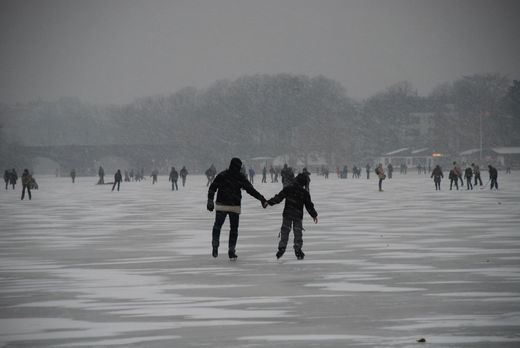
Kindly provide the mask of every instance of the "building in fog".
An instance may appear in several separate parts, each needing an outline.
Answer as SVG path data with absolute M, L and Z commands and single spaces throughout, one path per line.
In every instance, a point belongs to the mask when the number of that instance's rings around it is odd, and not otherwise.
M 395 167 L 404 164 L 410 168 L 416 167 L 420 164 L 421 166 L 432 167 L 436 162 L 436 158 L 432 152 L 430 148 L 424 148 L 412 149 L 408 147 L 399 149 L 386 153 L 379 157 L 378 162 L 383 164 L 385 167 L 391 163 Z

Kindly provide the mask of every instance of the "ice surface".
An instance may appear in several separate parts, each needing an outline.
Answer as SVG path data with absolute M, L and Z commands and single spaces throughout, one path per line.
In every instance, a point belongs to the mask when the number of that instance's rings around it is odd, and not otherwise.
M 499 175 L 500 192 L 487 189 L 449 191 L 445 180 L 442 192 L 435 192 L 432 179 L 418 174 L 398 175 L 384 182 L 384 192 L 378 192 L 376 179 L 326 179 L 312 174 L 311 194 L 320 218 L 316 226 L 307 214 L 304 220 L 304 260 L 298 261 L 290 248 L 279 261 L 275 258 L 283 204 L 262 210 L 259 202 L 244 193 L 236 263 L 227 260 L 228 221 L 223 226 L 220 257 L 211 258 L 211 230 L 214 214 L 205 210 L 207 189 L 204 177 L 190 175 L 186 186 L 172 192 L 166 177 L 159 177 L 159 182 L 122 183 L 121 192 L 110 192 L 111 186 L 94 185 L 96 178 L 82 177 L 73 185 L 68 178 L 36 177 L 41 189 L 33 192 L 33 200 L 20 200 L 20 188 L 0 192 L 0 345 L 31 346 L 112 346 L 183 347 L 192 346 L 231 347 L 398 347 L 417 346 L 416 340 L 424 337 L 430 347 L 518 347 L 520 342 L 520 172 Z M 280 184 L 258 184 L 254 186 L 268 198 L 281 190 Z

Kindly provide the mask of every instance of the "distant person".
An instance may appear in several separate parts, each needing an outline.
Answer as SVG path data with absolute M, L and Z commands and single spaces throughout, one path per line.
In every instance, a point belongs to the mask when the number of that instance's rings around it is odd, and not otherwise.
M 11 175 L 9 170 L 6 169 L 4 172 L 4 179 L 5 185 L 5 189 L 8 190 L 8 186 L 10 181 L 10 175 Z
M 466 180 L 467 186 L 467 190 L 473 190 L 472 179 L 473 175 L 473 171 L 471 167 L 467 167 L 465 170 L 465 175 L 464 173 Z
M 171 170 L 169 176 L 169 181 L 171 181 L 172 185 L 172 190 L 178 190 L 178 186 L 177 183 L 179 175 L 175 168 L 171 166 Z
M 393 171 L 393 167 L 391 163 L 389 163 L 387 167 L 388 173 L 388 178 L 391 179 L 392 177 Z
M 251 166 L 249 169 L 249 176 L 251 184 L 254 184 L 254 180 L 255 172 L 253 168 Z
M 479 182 L 480 186 L 484 186 L 483 185 L 481 178 L 481 175 L 479 166 L 473 163 L 472 163 L 474 178 L 474 185 L 477 186 L 477 182 Z
M 70 174 L 72 181 L 72 183 L 75 183 L 76 173 L 75 169 L 72 169 Z
M 289 185 L 293 182 L 294 178 L 294 174 L 287 164 L 284 164 L 284 166 L 281 171 L 282 183 L 283 187 L 285 187 Z
M 382 187 L 382 183 L 383 181 L 386 177 L 383 167 L 382 163 L 379 163 L 378 167 L 375 170 L 375 171 L 378 176 L 379 180 L 378 184 L 379 188 L 380 193 L 381 192 L 383 191 Z
M 274 205 L 279 203 L 285 199 L 285 206 L 282 215 L 283 216 L 280 234 L 280 239 L 276 256 L 278 259 L 282 257 L 286 250 L 290 232 L 292 226 L 294 237 L 294 247 L 295 254 L 298 260 L 304 259 L 305 254 L 302 250 L 303 242 L 303 228 L 302 224 L 303 216 L 303 208 L 304 206 L 313 219 L 315 223 L 318 223 L 317 213 L 315 209 L 309 193 L 304 188 L 308 183 L 308 176 L 301 172 L 295 179 L 293 183 L 283 188 L 279 193 L 269 200 L 264 203 L 264 208 L 268 205 Z
M 205 174 L 207 177 L 207 186 L 211 185 L 211 184 L 215 178 L 217 171 L 214 165 L 215 164 L 211 164 L 211 166 L 206 170 Z
M 212 232 L 212 256 L 217 258 L 219 245 L 221 228 L 227 216 L 229 216 L 230 226 L 230 230 L 228 246 L 228 255 L 230 259 L 237 260 L 236 249 L 236 245 L 238 237 L 239 215 L 241 212 L 241 190 L 244 189 L 248 194 L 261 201 L 263 208 L 266 200 L 253 186 L 241 172 L 242 163 L 239 158 L 233 158 L 230 163 L 229 168 L 218 174 L 208 189 L 208 193 L 207 208 L 210 212 L 216 210 L 215 220 Z M 215 192 L 217 194 L 216 203 L 216 208 L 214 201 Z
M 117 184 L 117 191 L 120 191 L 120 184 L 122 181 L 123 180 L 121 171 L 118 169 L 114 176 L 114 183 L 112 189 L 113 192 Z
M 458 182 L 458 175 L 455 168 L 454 168 L 450 170 L 449 174 L 450 186 L 450 190 L 452 190 L 452 187 L 454 183 L 457 190 L 459 189 Z
M 100 166 L 98 172 L 99 179 L 98 184 L 104 184 L 104 174 L 105 176 L 104 170 L 102 166 Z
M 275 182 L 274 181 L 274 176 L 275 170 L 271 164 L 269 171 L 271 179 L 271 183 Z
M 264 166 L 262 172 L 262 183 L 267 183 L 267 170 L 266 166 Z
M 32 199 L 31 192 L 32 177 L 29 172 L 28 169 L 24 169 L 21 180 L 22 180 L 22 191 L 21 200 L 23 200 L 25 196 L 25 192 L 27 189 L 27 193 L 30 201 Z
M 441 178 L 443 178 L 443 173 L 441 167 L 438 165 L 436 165 L 431 174 L 431 178 L 435 179 L 434 180 L 436 190 L 441 190 Z
M 496 190 L 498 190 L 498 186 L 497 182 L 498 174 L 497 169 L 491 165 L 488 165 L 489 173 L 489 179 L 491 183 L 490 189 L 492 190 L 494 186 Z
M 182 185 L 184 188 L 186 181 L 186 177 L 187 179 L 188 172 L 185 166 L 184 165 L 180 171 L 180 176 L 182 181 Z
M 325 179 L 328 179 L 329 177 L 329 169 L 326 165 L 323 169 L 323 172 L 322 170 Z
M 454 161 L 453 163 L 454 167 L 454 169 L 461 183 L 461 189 L 464 186 L 463 177 L 462 169 L 458 163 Z
M 152 184 L 154 184 L 158 182 L 157 177 L 158 179 L 158 170 L 156 169 L 154 169 L 151 174 L 150 176 L 152 177 Z
M 16 172 L 15 168 L 13 168 L 10 173 L 10 177 L 9 179 L 10 185 L 12 185 L 13 190 L 15 189 L 15 185 L 16 185 L 18 178 L 17 172 Z
M 126 168 L 124 171 L 124 181 L 126 182 L 130 182 L 131 180 L 129 174 L 129 172 Z
M 371 168 L 369 164 L 367 163 L 365 170 L 366 169 L 367 180 L 369 180 L 370 176 L 370 172 Z

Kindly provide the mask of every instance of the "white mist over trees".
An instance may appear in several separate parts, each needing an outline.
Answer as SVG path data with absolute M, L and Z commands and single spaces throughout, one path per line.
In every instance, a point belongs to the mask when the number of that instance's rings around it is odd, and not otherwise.
M 520 135 L 520 88 L 518 80 L 511 82 L 506 76 L 494 74 L 466 76 L 438 87 L 428 96 L 419 96 L 409 82 L 400 82 L 361 102 L 353 101 L 338 82 L 321 76 L 312 78 L 300 75 L 280 74 L 246 76 L 233 80 L 220 80 L 203 90 L 187 87 L 169 96 L 143 97 L 127 105 L 105 107 L 86 104 L 75 98 L 62 98 L 55 102 L 40 101 L 21 104 L 0 106 L 0 119 L 2 146 L 1 160 L 4 167 L 20 160 L 16 158 L 16 146 L 81 145 L 171 145 L 172 154 L 181 149 L 203 167 L 210 163 L 226 163 L 231 155 L 247 158 L 288 154 L 294 159 L 316 154 L 328 160 L 331 165 L 369 160 L 384 152 L 403 147 L 428 147 L 434 151 L 451 154 L 479 146 L 479 116 L 484 112 L 485 146 L 515 145 Z M 401 136 L 409 123 L 411 113 L 433 113 L 433 132 L 428 136 Z

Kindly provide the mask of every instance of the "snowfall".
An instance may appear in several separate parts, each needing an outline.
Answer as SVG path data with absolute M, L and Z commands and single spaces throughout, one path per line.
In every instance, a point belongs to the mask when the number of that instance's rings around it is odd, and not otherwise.
M 119 347 L 400 347 L 520 347 L 520 171 L 509 175 L 499 171 L 499 191 L 479 187 L 449 191 L 449 180 L 442 181 L 442 191 L 436 191 L 430 176 L 411 172 L 383 181 L 383 192 L 378 191 L 376 178 L 344 179 L 311 175 L 310 192 L 319 215 L 318 225 L 304 212 L 304 260 L 297 260 L 292 249 L 292 235 L 285 255 L 278 261 L 275 256 L 284 203 L 263 209 L 257 200 L 243 192 L 236 262 L 227 258 L 228 221 L 223 225 L 219 258 L 211 257 L 211 232 L 215 214 L 206 210 L 206 177 L 189 174 L 186 186 L 173 192 L 166 176 L 160 176 L 157 185 L 150 181 L 122 183 L 120 191 L 111 192 L 111 185 L 95 185 L 96 177 L 79 177 L 74 185 L 70 179 L 35 175 L 40 188 L 33 191 L 32 200 L 20 200 L 21 186 L 0 192 L 0 347 L 73 347 L 90 346 Z M 268 199 L 281 190 L 280 183 L 263 183 L 257 174 L 254 186 Z

